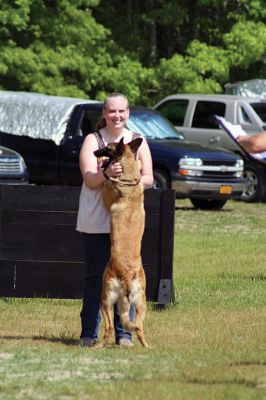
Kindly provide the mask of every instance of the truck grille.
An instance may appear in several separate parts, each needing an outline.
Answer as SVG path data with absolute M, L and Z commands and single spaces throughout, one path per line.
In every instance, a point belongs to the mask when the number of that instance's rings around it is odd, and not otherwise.
M 21 172 L 21 164 L 19 159 L 14 157 L 0 157 L 0 173 L 13 173 L 13 172 L 17 173 Z
M 204 171 L 203 176 L 208 177 L 206 176 L 214 178 L 215 177 L 230 177 L 234 176 L 234 172 L 229 171 L 231 172 L 215 171 Z
M 201 167 L 203 174 L 204 175 L 201 176 L 215 179 L 224 178 L 234 178 L 236 173 L 237 169 L 235 166 L 235 161 L 227 161 L 229 160 L 223 161 L 214 161 L 204 160 L 203 162 L 203 166 Z
M 218 160 L 211 161 L 207 160 L 203 160 L 203 165 L 210 166 L 222 166 L 220 165 L 230 166 L 234 167 L 235 163 L 235 161 L 227 161 L 229 160 L 221 161 L 216 161 Z

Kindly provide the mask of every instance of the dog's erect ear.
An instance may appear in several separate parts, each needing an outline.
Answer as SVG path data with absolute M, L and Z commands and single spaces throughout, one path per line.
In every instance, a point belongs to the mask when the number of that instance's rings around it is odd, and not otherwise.
M 123 154 L 125 147 L 123 140 L 123 139 L 122 137 L 116 147 L 116 153 L 115 157 L 117 160 L 121 158 Z
M 136 153 L 142 143 L 143 139 L 142 138 L 138 138 L 134 140 L 127 144 L 129 145 L 132 152 L 135 153 Z

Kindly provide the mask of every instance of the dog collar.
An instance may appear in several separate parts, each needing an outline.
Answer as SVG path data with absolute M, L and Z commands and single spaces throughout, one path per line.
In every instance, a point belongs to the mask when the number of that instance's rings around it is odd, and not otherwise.
M 141 178 L 140 177 L 134 180 L 129 181 L 127 180 L 120 180 L 119 178 L 109 177 L 109 181 L 110 180 L 115 183 L 121 186 L 135 186 L 139 183 Z

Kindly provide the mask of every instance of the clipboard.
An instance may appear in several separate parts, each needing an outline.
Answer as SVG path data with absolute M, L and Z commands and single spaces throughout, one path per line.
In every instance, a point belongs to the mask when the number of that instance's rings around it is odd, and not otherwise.
M 224 130 L 237 145 L 248 159 L 256 163 L 261 166 L 266 166 L 266 152 L 256 153 L 250 153 L 245 150 L 237 140 L 238 135 L 247 135 L 247 134 L 242 128 L 240 125 L 234 125 L 229 122 L 223 117 L 214 114 L 213 118 L 214 122 L 216 122 L 218 126 Z

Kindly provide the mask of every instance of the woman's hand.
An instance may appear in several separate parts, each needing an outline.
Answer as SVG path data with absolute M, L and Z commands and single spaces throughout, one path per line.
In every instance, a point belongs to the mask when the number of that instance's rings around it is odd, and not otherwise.
M 123 169 L 121 164 L 118 162 L 114 162 L 116 163 L 110 163 L 108 167 L 108 168 L 105 169 L 105 174 L 109 177 L 119 177 L 122 173 Z

